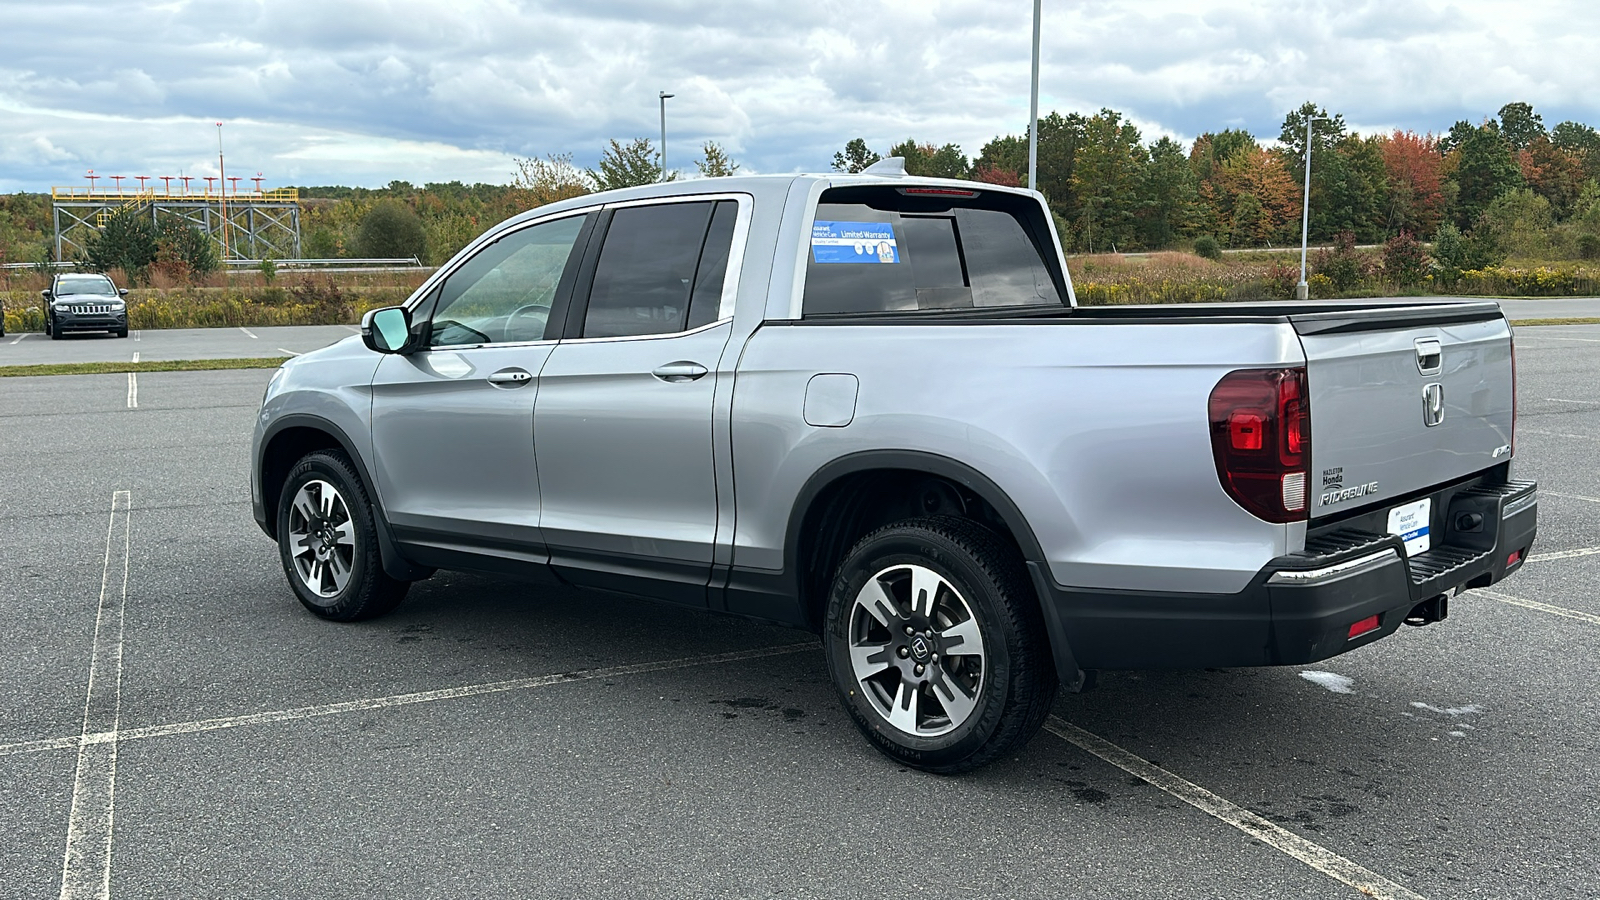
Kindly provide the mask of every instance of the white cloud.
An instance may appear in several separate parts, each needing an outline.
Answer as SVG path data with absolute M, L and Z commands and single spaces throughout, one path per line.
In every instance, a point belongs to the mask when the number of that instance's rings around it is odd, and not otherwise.
M 587 0 L 583 3 L 402 0 L 284 0 L 247 4 L 227 0 L 8 3 L 0 44 L 0 104 L 10 118 L 0 136 L 0 188 L 32 188 L 80 180 L 84 166 L 156 170 L 205 160 L 209 122 L 225 118 L 242 164 L 278 183 L 507 179 L 510 156 L 572 151 L 580 164 L 592 164 L 609 138 L 656 135 L 658 90 L 669 89 L 669 135 L 675 163 L 710 138 L 734 150 L 748 172 L 825 168 L 843 142 L 859 135 L 880 149 L 907 137 L 960 144 L 971 154 L 996 135 L 1026 128 L 1030 28 L 1028 4 L 956 0 L 686 2 L 682 0 Z M 1600 124 L 1600 105 L 1587 62 L 1600 54 L 1600 4 L 1342 0 L 1140 0 L 1046 3 L 1041 111 L 1120 110 L 1151 139 L 1238 126 L 1272 139 L 1285 112 L 1309 98 L 1358 126 L 1442 131 L 1459 118 L 1481 119 L 1514 99 L 1533 103 L 1551 125 L 1567 117 Z M 60 41 L 63 21 L 121 22 L 129 27 L 82 30 Z

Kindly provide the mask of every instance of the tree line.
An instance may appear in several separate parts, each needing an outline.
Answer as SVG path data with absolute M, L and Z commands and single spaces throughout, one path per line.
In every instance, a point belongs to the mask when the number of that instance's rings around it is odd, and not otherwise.
M 1349 129 L 1342 116 L 1309 102 L 1285 115 L 1276 145 L 1268 148 L 1246 131 L 1230 129 L 1202 134 L 1187 146 L 1165 136 L 1146 143 L 1137 128 L 1116 110 L 1104 109 L 1093 115 L 1051 113 L 1038 121 L 1038 186 L 1056 215 L 1064 243 L 1076 251 L 1150 250 L 1206 239 L 1230 247 L 1281 246 L 1299 241 L 1308 118 L 1311 122 L 1310 238 L 1325 243 L 1347 233 L 1362 243 L 1377 243 L 1404 233 L 1423 238 L 1438 236 L 1441 228 L 1487 255 L 1510 251 L 1600 257 L 1600 136 L 1592 126 L 1566 120 L 1549 129 L 1527 103 L 1510 103 L 1478 124 L 1459 120 L 1441 135 L 1402 131 L 1364 136 Z M 903 157 L 910 173 L 1021 186 L 1026 179 L 1028 138 L 1024 135 L 997 135 L 970 160 L 956 144 L 907 139 L 881 155 Z M 833 156 L 834 169 L 856 173 L 882 157 L 858 137 Z
M 1148 142 L 1122 113 L 1106 108 L 1092 115 L 1052 112 L 1038 120 L 1038 186 L 1055 214 L 1064 245 L 1075 252 L 1130 251 L 1185 247 L 1212 256 L 1222 248 L 1277 247 L 1298 243 L 1308 119 L 1311 123 L 1310 237 L 1315 242 L 1378 243 L 1403 235 L 1434 243 L 1434 256 L 1449 268 L 1471 269 L 1498 262 L 1508 254 L 1544 259 L 1600 257 L 1600 133 L 1586 124 L 1566 120 L 1548 129 L 1531 105 L 1511 102 L 1477 124 L 1461 120 L 1439 134 L 1407 131 L 1362 135 L 1348 128 L 1342 115 L 1308 102 L 1287 113 L 1271 147 L 1239 128 L 1206 132 L 1187 145 L 1165 136 Z M 409 257 L 440 264 L 490 226 L 520 211 L 590 192 L 674 180 L 685 173 L 663 170 L 659 152 L 649 139 L 610 140 L 593 168 L 577 166 L 571 153 L 516 159 L 510 184 L 392 182 L 384 188 L 302 187 L 302 253 L 308 257 Z M 835 171 L 858 172 L 885 156 L 901 156 L 912 174 L 1021 186 L 1027 177 L 1027 135 L 994 136 L 971 158 L 956 144 L 909 138 L 878 153 L 861 138 L 850 139 L 830 160 Z M 48 195 L 0 195 L 0 261 L 35 261 L 47 256 L 50 236 Z M 129 228 L 137 259 L 154 265 L 180 252 L 196 271 L 210 266 L 202 248 L 178 245 L 181 236 Z M 693 166 L 701 178 L 736 175 L 742 167 L 717 142 L 705 142 Z M 116 256 L 117 248 L 103 243 L 96 256 Z

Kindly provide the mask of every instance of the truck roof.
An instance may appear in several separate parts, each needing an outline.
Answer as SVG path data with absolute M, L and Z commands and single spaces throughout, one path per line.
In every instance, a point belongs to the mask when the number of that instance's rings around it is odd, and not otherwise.
M 878 185 L 896 187 L 921 186 L 954 188 L 988 192 L 1000 192 L 1026 196 L 1039 196 L 1036 192 L 1027 189 L 970 181 L 878 172 L 849 173 L 831 172 L 827 173 L 799 173 L 687 179 L 587 194 L 532 209 L 511 218 L 493 230 L 512 225 L 525 220 L 573 209 L 587 208 L 602 204 L 657 198 L 729 193 L 749 193 L 760 200 L 769 198 L 782 201 L 797 183 L 823 183 L 833 186 L 871 186 Z

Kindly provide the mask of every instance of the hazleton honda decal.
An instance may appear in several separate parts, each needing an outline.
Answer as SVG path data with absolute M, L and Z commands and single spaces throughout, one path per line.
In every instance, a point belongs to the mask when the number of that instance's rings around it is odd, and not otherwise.
M 1342 466 L 1322 470 L 1321 484 L 1323 491 L 1320 496 L 1319 505 L 1325 506 L 1339 503 L 1352 499 L 1377 493 L 1379 486 L 1377 481 L 1344 488 L 1344 471 Z

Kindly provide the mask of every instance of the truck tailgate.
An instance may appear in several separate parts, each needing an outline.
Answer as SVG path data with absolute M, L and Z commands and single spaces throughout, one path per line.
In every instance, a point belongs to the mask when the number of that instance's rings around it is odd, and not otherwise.
M 1394 499 L 1485 470 L 1510 459 L 1514 408 L 1512 339 L 1509 325 L 1494 302 L 1431 304 L 1291 317 L 1306 354 L 1311 420 L 1310 514 L 1313 520 Z

